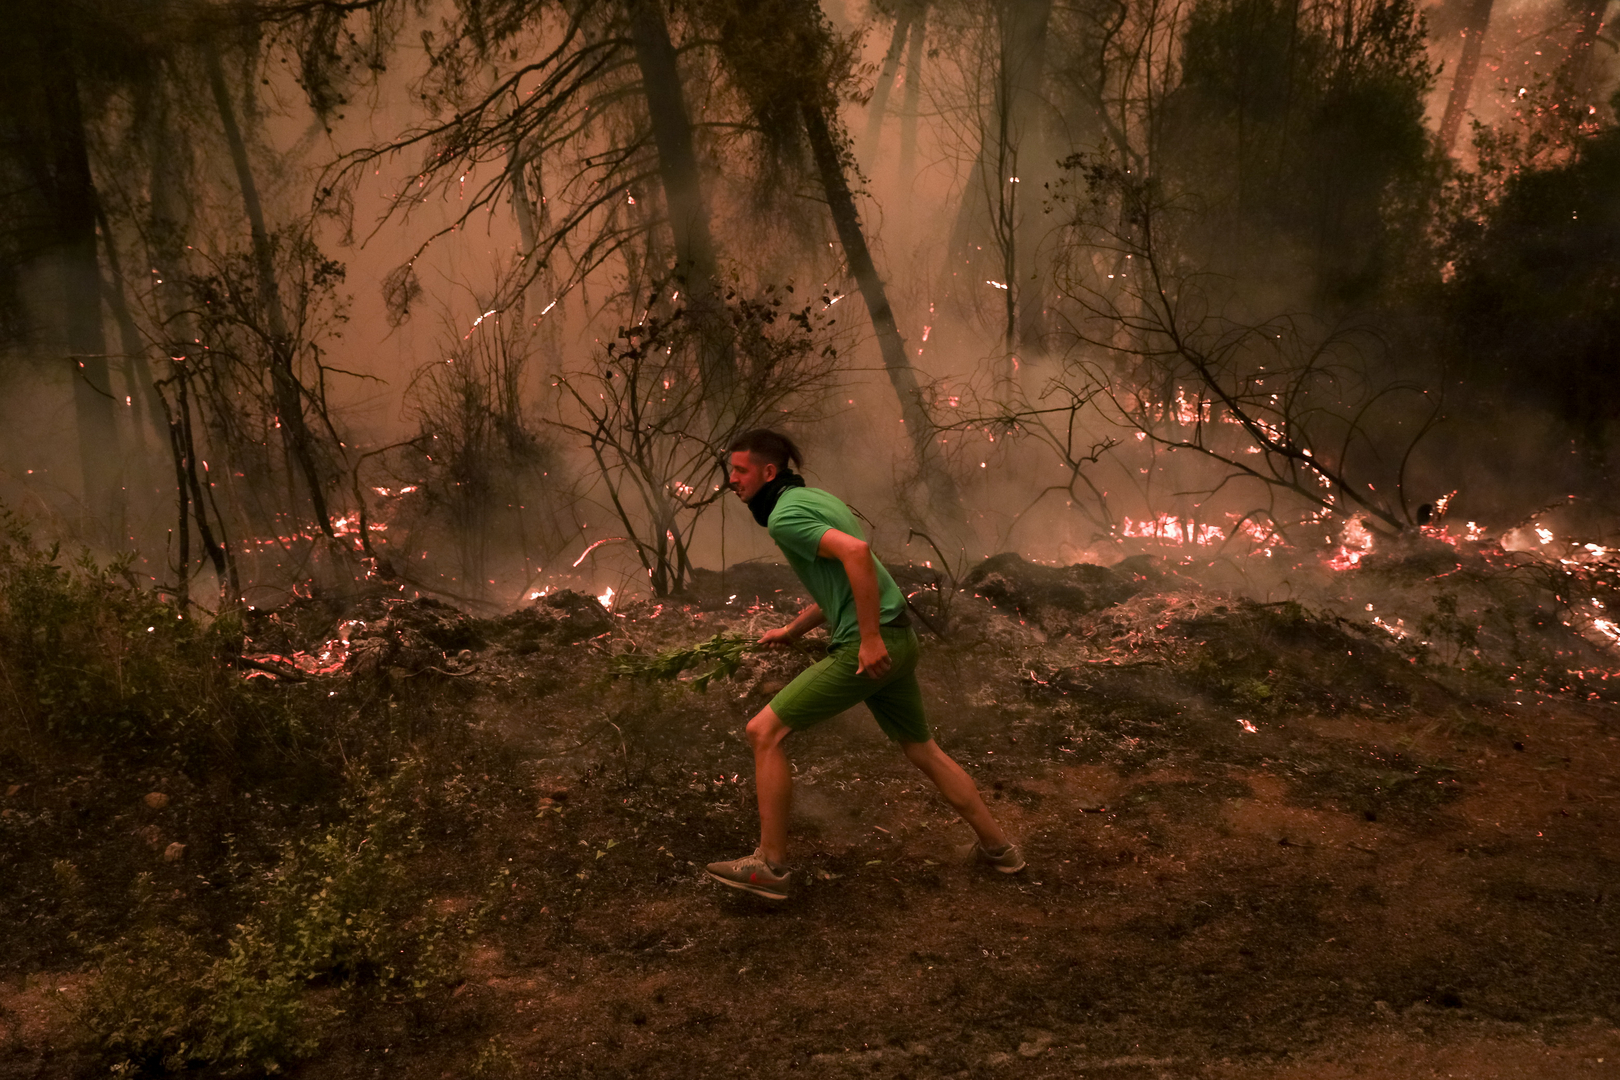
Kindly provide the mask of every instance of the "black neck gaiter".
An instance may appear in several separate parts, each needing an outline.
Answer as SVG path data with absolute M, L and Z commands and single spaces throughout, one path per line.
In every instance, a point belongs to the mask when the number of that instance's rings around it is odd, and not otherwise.
M 767 526 L 769 518 L 783 492 L 791 488 L 806 486 L 803 477 L 784 467 L 775 478 L 765 484 L 746 503 L 758 525 Z

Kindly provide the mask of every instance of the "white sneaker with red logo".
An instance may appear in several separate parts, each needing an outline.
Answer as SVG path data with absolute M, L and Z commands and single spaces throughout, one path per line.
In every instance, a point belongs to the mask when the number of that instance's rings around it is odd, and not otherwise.
M 789 894 L 791 873 L 787 868 L 774 865 L 757 848 L 752 855 L 735 860 L 708 864 L 706 870 L 710 877 L 726 885 L 772 900 L 786 900 Z

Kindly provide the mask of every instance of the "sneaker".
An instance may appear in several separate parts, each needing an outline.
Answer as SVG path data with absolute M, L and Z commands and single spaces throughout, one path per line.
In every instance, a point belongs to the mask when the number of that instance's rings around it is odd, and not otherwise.
M 976 843 L 973 850 L 976 860 L 988 865 L 1005 874 L 1014 874 L 1023 870 L 1027 863 L 1016 845 L 1009 843 L 998 852 L 993 853 L 980 843 Z
M 758 849 L 751 855 L 737 860 L 711 863 L 706 868 L 708 875 L 721 883 L 771 900 L 785 900 L 789 894 L 791 872 L 785 869 L 777 871 Z

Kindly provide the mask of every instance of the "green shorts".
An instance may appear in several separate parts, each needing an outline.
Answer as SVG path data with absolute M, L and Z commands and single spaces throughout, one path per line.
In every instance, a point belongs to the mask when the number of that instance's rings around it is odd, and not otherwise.
M 891 659 L 890 672 L 880 680 L 857 673 L 859 645 L 853 642 L 835 649 L 829 656 L 805 670 L 771 700 L 770 707 L 789 729 L 804 730 L 865 701 L 883 732 L 892 740 L 908 743 L 920 743 L 932 740 L 916 675 L 920 646 L 914 629 L 885 627 L 880 630 Z

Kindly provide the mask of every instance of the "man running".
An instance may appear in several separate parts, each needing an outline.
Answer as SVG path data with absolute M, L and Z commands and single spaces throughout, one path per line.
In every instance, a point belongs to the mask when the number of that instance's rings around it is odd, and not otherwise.
M 791 466 L 802 465 L 802 454 L 790 439 L 774 431 L 759 429 L 742 434 L 730 447 L 730 485 L 778 546 L 814 601 L 787 625 L 767 632 L 759 639 L 763 645 L 788 644 L 823 623 L 829 627 L 829 656 L 800 674 L 745 726 L 754 753 L 761 836 L 759 847 L 750 857 L 707 865 L 708 874 L 723 883 L 774 900 L 787 899 L 792 875 L 785 862 L 793 777 L 782 743 L 790 732 L 808 728 L 864 701 L 882 729 L 939 790 L 977 835 L 975 858 L 1006 874 L 1022 871 L 1025 861 L 990 813 L 969 775 L 935 743 L 927 722 L 916 675 L 919 647 L 901 591 L 870 549 L 850 508 L 828 492 L 807 486 Z

